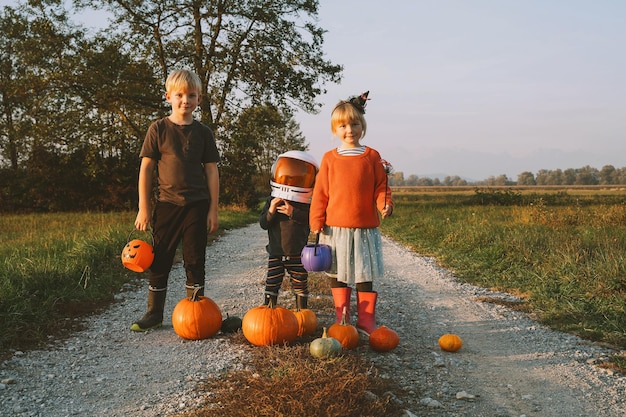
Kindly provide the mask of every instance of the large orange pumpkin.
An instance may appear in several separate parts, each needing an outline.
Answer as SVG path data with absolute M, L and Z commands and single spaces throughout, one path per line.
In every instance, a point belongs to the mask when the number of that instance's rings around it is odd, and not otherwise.
M 222 323 L 222 315 L 220 309 L 214 301 L 207 297 L 197 295 L 199 289 L 196 289 L 191 297 L 182 299 L 175 307 L 172 314 L 172 324 L 175 332 L 182 338 L 190 340 L 197 340 L 206 339 L 214 335 L 220 330 Z
M 297 309 L 293 312 L 298 322 L 298 331 L 297 336 L 308 335 L 314 334 L 317 328 L 318 323 L 317 318 L 315 314 L 312 310 L 308 309 L 304 309 L 296 308 Z
M 371 333 L 369 337 L 369 341 L 370 347 L 374 350 L 378 352 L 385 352 L 390 351 L 394 349 L 398 346 L 399 342 L 399 335 L 393 330 L 383 325 L 379 327 Z
M 357 347 L 359 342 L 359 336 L 358 331 L 356 327 L 346 322 L 346 318 L 347 312 L 345 306 L 342 313 L 342 319 L 340 323 L 335 323 L 329 327 L 328 332 L 328 336 L 336 339 L 340 342 L 343 349 L 353 349 Z
M 444 334 L 439 338 L 438 343 L 442 350 L 450 352 L 456 352 L 461 348 L 463 344 L 461 339 L 458 335 L 454 334 Z
M 244 316 L 242 320 L 242 331 L 246 339 L 255 346 L 264 346 L 288 343 L 292 342 L 297 336 L 299 327 L 297 318 L 292 311 L 278 306 L 274 306 L 272 302 L 268 305 L 263 305 L 250 309 Z

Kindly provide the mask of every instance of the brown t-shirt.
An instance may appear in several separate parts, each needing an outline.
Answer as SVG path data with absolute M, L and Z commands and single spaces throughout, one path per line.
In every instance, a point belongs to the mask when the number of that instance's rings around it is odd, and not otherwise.
M 204 168 L 205 163 L 219 162 L 219 155 L 212 130 L 207 126 L 196 120 L 189 125 L 177 125 L 167 118 L 163 118 L 151 124 L 148 130 L 139 157 L 148 157 L 157 161 L 157 166 L 159 190 L 159 200 L 176 204 L 181 206 L 195 202 L 210 199 Z

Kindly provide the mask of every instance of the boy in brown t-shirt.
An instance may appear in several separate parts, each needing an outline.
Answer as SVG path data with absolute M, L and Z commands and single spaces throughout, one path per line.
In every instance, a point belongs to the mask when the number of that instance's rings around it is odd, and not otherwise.
M 170 115 L 153 123 L 148 130 L 140 154 L 142 158 L 138 182 L 139 200 L 139 210 L 134 224 L 138 230 L 145 231 L 151 226 L 154 234 L 154 260 L 149 272 L 148 307 L 146 314 L 130 326 L 131 330 L 141 332 L 160 327 L 162 322 L 168 279 L 178 244 L 182 239 L 183 260 L 186 273 L 186 285 L 188 296 L 198 289 L 199 295 L 204 295 L 205 267 L 205 251 L 207 243 L 207 233 L 214 233 L 218 227 L 218 209 L 219 177 L 217 165 L 219 156 L 213 133 L 209 127 L 194 119 L 193 112 L 201 101 L 202 85 L 198 76 L 191 71 L 179 70 L 170 74 L 166 82 L 166 100 L 173 106 Z M 154 170 L 158 172 L 158 197 L 153 212 L 151 206 L 151 198 Z

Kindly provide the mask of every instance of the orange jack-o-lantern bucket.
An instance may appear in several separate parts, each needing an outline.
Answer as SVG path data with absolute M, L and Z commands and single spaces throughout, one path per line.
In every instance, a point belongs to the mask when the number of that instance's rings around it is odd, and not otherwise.
M 131 240 L 132 231 L 128 238 L 128 242 L 123 249 L 121 255 L 121 259 L 123 266 L 134 272 L 143 272 L 150 267 L 154 259 L 153 244 L 151 244 L 139 239 L 135 239 Z M 151 238 L 153 243 L 153 238 L 151 233 L 149 233 Z

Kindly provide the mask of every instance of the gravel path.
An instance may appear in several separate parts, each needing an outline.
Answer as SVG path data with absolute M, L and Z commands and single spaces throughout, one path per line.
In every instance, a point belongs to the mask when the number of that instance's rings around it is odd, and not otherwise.
M 400 245 L 384 239 L 386 280 L 374 284 L 379 293 L 378 321 L 395 329 L 401 337 L 401 345 L 389 354 L 376 354 L 364 345 L 358 349 L 378 367 L 383 377 L 394 379 L 398 384 L 397 400 L 403 402 L 407 416 L 534 416 L 557 417 L 626 415 L 626 378 L 595 366 L 613 352 L 570 335 L 551 331 L 518 313 L 497 305 L 476 301 L 481 296 L 511 299 L 511 295 L 496 293 L 459 283 L 431 259 L 416 256 Z M 201 402 L 194 389 L 200 383 L 229 369 L 242 369 L 248 348 L 231 343 L 228 337 L 219 335 L 204 341 L 183 341 L 173 331 L 168 317 L 177 301 L 184 297 L 184 273 L 179 264 L 171 273 L 164 329 L 143 334 L 128 331 L 129 324 L 144 313 L 147 288 L 129 290 L 119 294 L 117 302 L 103 313 L 86 319 L 87 328 L 66 340 L 51 343 L 47 350 L 14 353 L 12 358 L 0 364 L 0 416 L 135 416 L 142 417 L 168 416 L 195 409 Z M 223 312 L 242 317 L 247 310 L 260 303 L 265 272 L 265 232 L 255 224 L 235 230 L 220 238 L 207 251 L 207 295 L 217 302 Z M 438 336 L 447 332 L 458 333 L 464 340 L 464 347 L 457 353 L 442 352 L 437 345 Z

